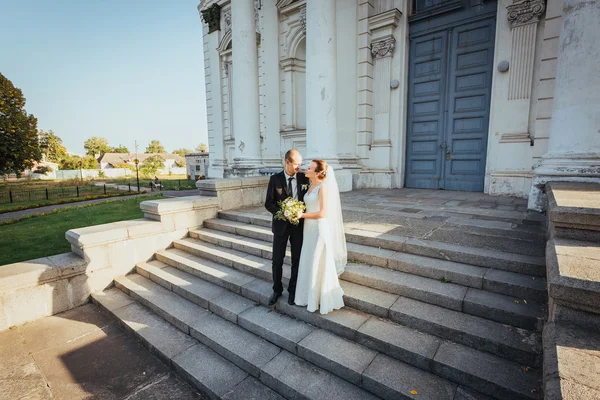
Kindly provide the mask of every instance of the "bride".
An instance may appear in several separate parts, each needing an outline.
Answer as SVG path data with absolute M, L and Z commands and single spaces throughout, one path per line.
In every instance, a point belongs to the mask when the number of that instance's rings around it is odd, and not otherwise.
M 319 308 L 320 314 L 326 314 L 333 310 L 342 308 L 344 304 L 343 299 L 343 291 L 339 284 L 338 277 L 343 271 L 347 261 L 347 253 L 344 232 L 339 191 L 333 170 L 324 160 L 313 160 L 304 173 L 310 180 L 310 187 L 304 198 L 307 211 L 300 216 L 304 218 L 303 243 L 300 257 L 295 299 L 295 304 L 301 306 L 307 306 L 308 311 L 314 312 Z

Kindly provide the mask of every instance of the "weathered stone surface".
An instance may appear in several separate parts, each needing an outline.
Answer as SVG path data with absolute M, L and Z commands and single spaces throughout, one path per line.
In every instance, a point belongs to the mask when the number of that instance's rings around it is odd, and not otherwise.
M 406 298 L 400 298 L 390 311 L 390 318 L 404 325 L 468 346 L 502 356 L 529 365 L 535 365 L 539 362 L 537 355 L 541 349 L 540 339 L 535 333 L 506 325 L 483 318 L 454 311 Z
M 482 289 L 504 294 L 522 299 L 527 299 L 542 303 L 545 303 L 547 299 L 546 279 L 539 277 L 532 277 L 532 276 L 494 269 L 490 269 L 485 274 Z
M 244 209 L 240 210 L 235 210 L 223 211 L 219 212 L 219 217 L 224 219 L 261 226 L 267 227 L 271 227 L 272 215 L 262 215 L 251 211 L 247 211 Z
M 315 327 L 298 320 L 263 307 L 254 307 L 239 315 L 238 324 L 245 329 L 292 353 L 297 354 L 297 343 L 303 339 L 313 331 Z
M 115 316 L 126 329 L 138 336 L 149 350 L 168 365 L 173 357 L 196 344 L 198 342 L 179 330 L 138 303 L 134 303 L 113 311 Z
M 216 284 L 234 292 L 239 293 L 240 287 L 256 279 L 246 274 L 231 269 L 217 263 L 199 258 L 181 250 L 173 249 L 168 249 L 170 250 L 157 252 L 156 255 L 157 259 L 174 267 L 188 273 L 199 277 L 205 280 Z
M 379 354 L 363 374 L 363 383 L 365 387 L 379 396 L 386 399 L 415 398 L 433 400 L 448 400 L 453 399 L 456 391 L 456 385 L 426 372 L 407 365 L 382 354 Z M 412 394 L 411 391 L 416 391 L 416 395 Z
M 559 226 L 563 225 L 570 228 L 579 229 L 600 230 L 600 185 L 593 183 L 557 182 L 548 183 L 548 204 L 549 218 L 552 223 Z
M 395 303 L 399 296 L 395 294 L 388 293 L 344 280 L 340 280 L 340 285 L 344 292 L 344 304 L 349 307 L 357 309 L 370 314 L 382 317 L 387 317 L 389 308 Z
M 135 300 L 128 296 L 120 290 L 116 288 L 112 288 L 105 291 L 92 294 L 91 299 L 92 297 L 93 302 L 100 306 L 102 308 L 108 311 L 113 311 L 119 308 L 126 306 L 130 304 L 135 303 Z
M 332 372 L 348 381 L 358 385 L 361 383 L 361 375 L 373 360 L 377 354 L 377 352 L 355 343 L 342 338 L 322 329 L 319 329 L 314 331 L 298 343 L 298 355 L 304 359 L 327 370 Z
M 596 331 L 588 331 L 575 327 L 552 323 L 547 323 L 544 328 L 544 380 L 546 384 L 546 389 L 550 389 L 551 398 L 559 398 L 558 396 L 563 390 L 572 394 L 579 393 L 583 396 L 593 393 L 600 394 L 600 340 Z M 563 397 L 575 399 L 579 397 Z M 556 383 L 547 384 L 552 381 L 556 381 Z
M 376 397 L 367 392 L 340 378 L 309 363 L 286 351 L 282 352 L 270 362 L 261 370 L 260 379 L 261 381 L 287 398 L 325 398 L 335 400 L 375 400 Z
M 454 400 L 493 400 L 493 398 L 474 391 L 461 386 L 459 386 L 455 395 Z
M 438 375 L 467 386 L 482 393 L 497 397 L 515 399 L 536 399 L 540 398 L 541 389 L 539 377 L 539 372 L 533 369 L 527 370 L 522 366 L 493 355 L 487 354 L 465 346 L 449 342 L 443 342 L 436 354 L 433 363 L 433 371 Z
M 485 269 L 480 267 L 424 257 L 402 253 L 394 253 L 389 262 L 389 268 L 403 272 L 439 280 L 445 278 L 456 284 L 477 288 L 481 288 Z
M 115 285 L 136 300 L 153 311 L 161 317 L 169 322 L 185 333 L 189 333 L 189 325 L 209 316 L 211 313 L 207 310 L 182 298 L 176 294 L 149 280 L 139 275 L 132 275 L 124 277 L 120 277 L 115 280 Z
M 241 294 L 245 297 L 261 304 L 268 304 L 268 300 L 273 292 L 272 283 L 259 279 L 254 279 L 254 280 L 246 284 L 241 287 Z
M 278 347 L 234 324 L 216 315 L 211 315 L 190 326 L 190 335 L 203 343 L 219 354 L 254 376 L 258 378 L 260 369 L 281 351 Z
M 462 310 L 462 302 L 466 292 L 467 288 L 463 286 L 438 281 L 380 267 L 372 267 L 359 264 L 352 264 L 347 266 L 342 278 L 353 282 L 378 289 L 384 291 L 412 298 L 433 304 L 456 310 Z
M 256 306 L 256 303 L 246 298 L 234 293 L 224 293 L 224 294 L 210 301 L 209 310 L 222 317 L 234 323 L 238 323 L 239 314 Z
M 263 384 L 255 378 L 250 376 L 237 385 L 230 391 L 221 398 L 224 400 L 236 400 L 240 399 L 257 400 L 284 400 L 284 398 L 274 391 Z
M 387 267 L 389 258 L 395 253 L 390 250 L 371 247 L 352 243 L 347 243 L 348 257 L 348 261 L 356 262 L 383 267 Z
M 199 343 L 174 358 L 172 364 L 177 372 L 202 392 L 206 394 L 212 399 L 217 399 L 225 395 L 246 378 L 248 374 L 233 364 L 211 350 L 203 344 Z
M 475 289 L 469 288 L 465 297 L 464 302 L 463 312 L 521 328 L 535 331 L 537 329 L 538 319 L 543 318 L 545 312 L 543 305 L 532 301 L 528 301 L 496 293 Z
M 208 398 L 194 390 L 179 377 L 174 373 L 168 373 L 170 374 L 161 376 L 151 384 L 148 385 L 141 388 L 127 398 L 127 400 L 162 400 L 166 399 L 187 400 L 204 400 Z
M 441 342 L 438 338 L 388 321 L 372 317 L 361 326 L 358 331 L 358 342 L 365 345 L 371 349 L 375 349 L 382 353 L 393 357 L 425 370 L 429 370 L 431 362 Z

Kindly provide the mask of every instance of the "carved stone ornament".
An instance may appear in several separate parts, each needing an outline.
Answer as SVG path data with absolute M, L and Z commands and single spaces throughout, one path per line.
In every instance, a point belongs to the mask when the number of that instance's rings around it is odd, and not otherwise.
M 301 24 L 303 31 L 306 32 L 306 6 L 303 6 L 300 11 L 299 16 L 299 20 Z
M 513 4 L 507 7 L 508 13 L 508 20 L 511 28 L 532 23 L 536 23 L 539 21 L 539 17 L 543 14 L 546 8 L 546 0 L 513 0 Z
M 206 9 L 201 11 L 203 21 L 207 24 L 209 28 L 208 32 L 209 34 L 215 31 L 220 30 L 220 25 L 221 7 L 216 3 Z
M 379 58 L 392 57 L 395 46 L 395 41 L 396 41 L 393 37 L 384 40 L 375 42 L 371 44 L 371 53 L 373 58 Z
M 231 12 L 227 12 L 225 13 L 224 13 L 223 17 L 225 24 L 225 31 L 226 33 L 232 30 L 232 23 Z

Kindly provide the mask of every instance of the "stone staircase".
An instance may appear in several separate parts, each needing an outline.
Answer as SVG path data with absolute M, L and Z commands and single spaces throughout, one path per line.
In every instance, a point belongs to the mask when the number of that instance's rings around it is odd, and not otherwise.
M 326 315 L 308 312 L 304 307 L 288 306 L 285 294 L 273 310 L 264 307 L 271 293 L 271 246 L 270 217 L 256 210 L 220 211 L 218 219 L 206 221 L 201 229 L 190 229 L 190 237 L 175 241 L 172 248 L 156 252 L 154 260 L 136 266 L 137 274 L 116 278 L 115 288 L 93 295 L 93 300 L 109 312 L 162 359 L 211 398 L 400 399 L 540 399 L 542 395 L 542 353 L 541 336 L 546 304 L 543 227 L 535 220 L 521 230 L 510 231 L 485 227 L 474 233 L 454 227 L 425 239 L 354 228 L 347 229 L 349 263 L 341 277 L 346 308 Z M 286 284 L 290 273 L 288 252 L 284 273 Z M 523 221 L 497 217 L 501 221 L 517 224 Z

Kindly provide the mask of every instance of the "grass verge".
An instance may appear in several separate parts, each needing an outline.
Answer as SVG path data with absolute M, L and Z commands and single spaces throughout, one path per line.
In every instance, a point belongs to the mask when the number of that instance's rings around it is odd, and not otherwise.
M 91 200 L 116 197 L 136 195 L 136 192 L 118 192 L 116 193 L 111 193 L 105 194 L 84 196 L 64 199 L 58 199 L 42 200 L 27 202 L 16 204 L 0 204 L 0 214 L 5 213 L 19 211 L 36 208 L 54 205 L 74 203 Z M 145 193 L 145 191 L 141 191 L 140 193 Z
M 139 206 L 142 201 L 161 198 L 160 194 L 153 196 L 144 196 L 99 204 L 84 205 L 59 209 L 40 215 L 31 216 L 17 221 L 0 225 L 0 265 L 8 264 L 38 258 L 62 253 L 70 251 L 70 245 L 64 237 L 67 230 L 131 219 L 142 218 L 143 214 Z

